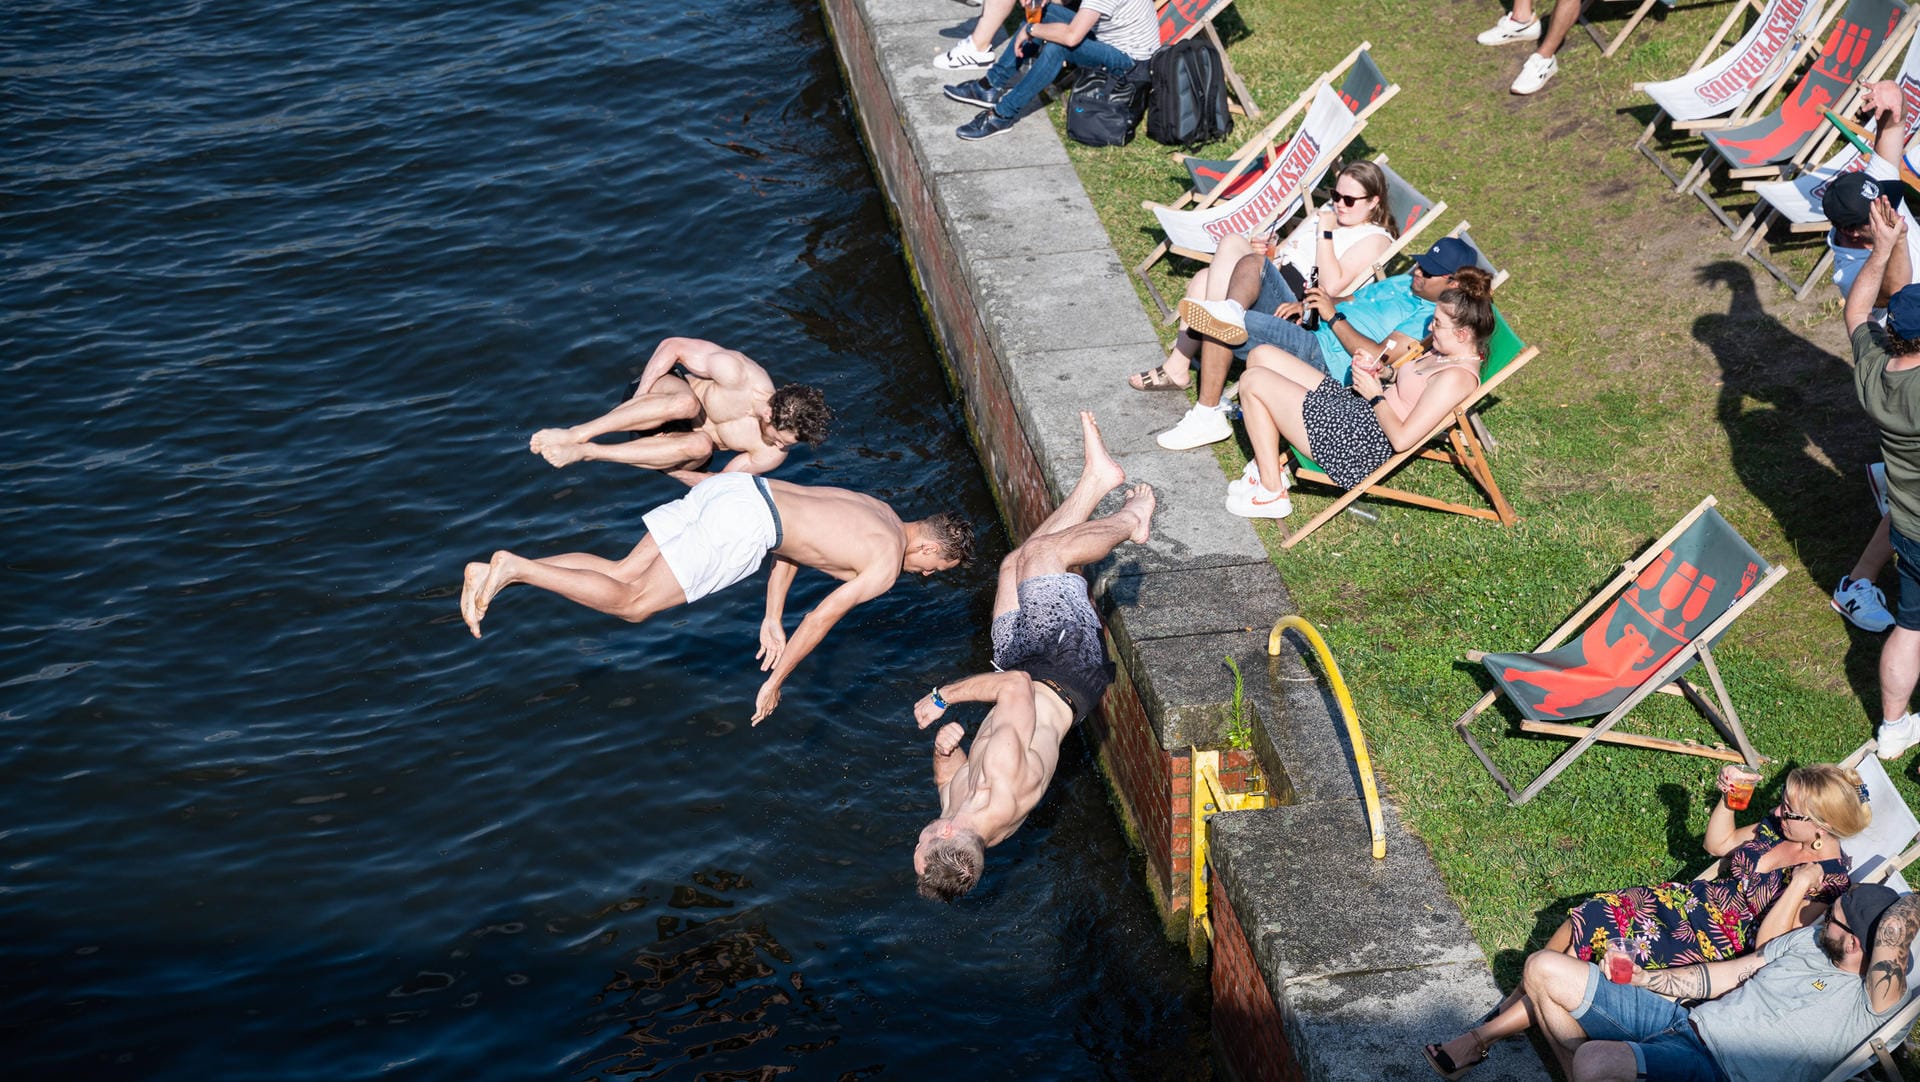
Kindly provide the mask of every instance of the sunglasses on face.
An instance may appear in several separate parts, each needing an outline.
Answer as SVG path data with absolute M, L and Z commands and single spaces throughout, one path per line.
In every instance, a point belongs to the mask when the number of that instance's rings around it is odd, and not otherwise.
M 1354 196 L 1341 193 L 1335 191 L 1330 196 L 1330 201 L 1344 206 L 1351 207 L 1371 197 L 1366 195 Z
M 1848 925 L 1834 914 L 1830 909 L 1826 915 L 1828 921 L 1850 935 L 1855 935 L 1854 930 Z
M 1777 809 L 1780 818 L 1784 820 L 1814 822 L 1814 817 L 1792 811 L 1783 802 Z

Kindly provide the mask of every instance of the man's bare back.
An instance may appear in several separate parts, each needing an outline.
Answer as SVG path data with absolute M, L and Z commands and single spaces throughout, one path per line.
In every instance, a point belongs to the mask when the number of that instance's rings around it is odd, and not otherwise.
M 612 461 L 659 470 L 699 468 L 717 451 L 737 452 L 724 471 L 762 473 L 780 465 L 795 442 L 818 443 L 832 417 L 818 391 L 794 384 L 776 389 L 767 371 L 740 352 L 698 339 L 668 338 L 656 348 L 628 400 L 601 417 L 570 428 L 541 429 L 532 436 L 528 447 L 557 468 L 585 460 Z M 620 431 L 650 433 L 624 443 L 593 443 L 596 437 Z M 673 425 L 686 426 L 684 431 L 659 431 Z

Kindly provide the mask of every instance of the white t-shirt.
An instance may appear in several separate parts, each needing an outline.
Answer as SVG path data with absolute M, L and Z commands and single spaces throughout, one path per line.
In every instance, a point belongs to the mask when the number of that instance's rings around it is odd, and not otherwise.
M 1310 279 L 1316 263 L 1320 227 L 1317 218 L 1309 217 L 1303 225 L 1295 230 L 1277 255 L 1276 262 L 1292 266 L 1305 278 Z M 1334 235 L 1332 241 L 1335 259 L 1342 262 L 1348 251 L 1362 239 L 1374 236 L 1391 238 L 1391 234 L 1381 226 L 1369 222 L 1351 226 L 1337 226 L 1331 231 Z
M 1100 12 L 1100 18 L 1091 33 L 1096 40 L 1119 49 L 1137 61 L 1151 58 L 1161 45 L 1157 14 L 1152 0 L 1083 0 L 1082 9 Z

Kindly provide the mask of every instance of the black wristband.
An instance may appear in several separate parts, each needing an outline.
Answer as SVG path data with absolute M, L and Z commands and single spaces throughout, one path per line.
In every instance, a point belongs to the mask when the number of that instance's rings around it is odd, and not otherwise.
M 1384 401 L 1385 394 L 1378 394 L 1366 399 L 1367 405 L 1371 408 L 1375 407 L 1379 404 Z
M 1336 310 L 1335 314 L 1329 320 L 1330 323 L 1335 323 L 1347 321 L 1349 317 L 1344 313 Z
M 1334 239 L 1334 233 L 1330 230 L 1323 230 L 1321 234 L 1322 239 L 1330 240 Z

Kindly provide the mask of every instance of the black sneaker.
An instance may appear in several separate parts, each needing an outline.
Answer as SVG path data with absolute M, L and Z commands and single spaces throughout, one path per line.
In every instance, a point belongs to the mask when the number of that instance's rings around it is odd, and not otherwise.
M 970 141 L 984 139 L 1001 133 L 1011 128 L 1016 122 L 1016 118 L 1004 118 L 991 109 L 986 109 L 972 120 L 956 129 L 956 134 L 960 139 Z
M 985 77 L 973 81 L 945 86 L 944 93 L 946 97 L 957 102 L 991 109 L 1004 96 L 1004 91 L 990 86 Z

